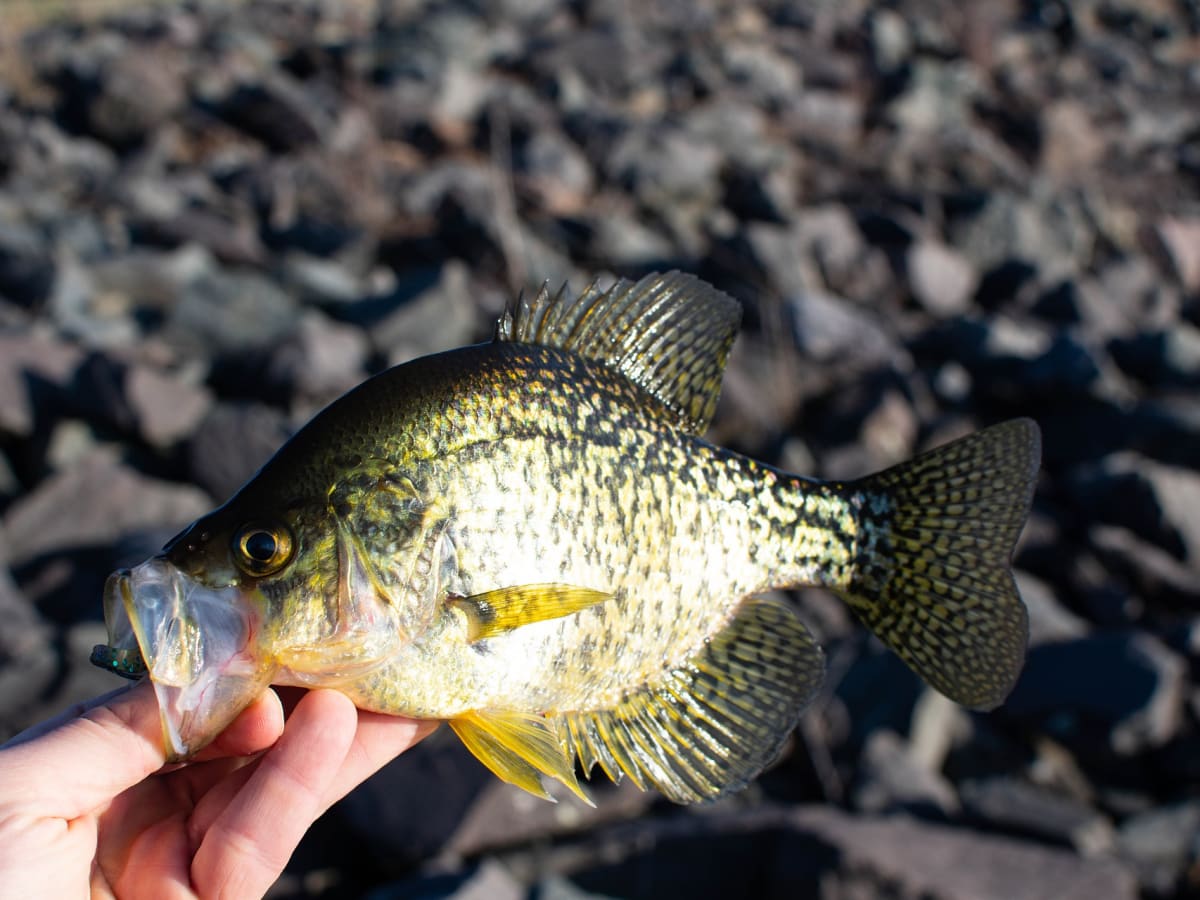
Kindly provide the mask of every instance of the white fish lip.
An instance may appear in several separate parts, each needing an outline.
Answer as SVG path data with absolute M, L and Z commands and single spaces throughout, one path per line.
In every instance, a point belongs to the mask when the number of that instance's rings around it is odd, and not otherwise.
M 164 743 L 169 759 L 176 760 L 190 756 L 215 738 L 269 683 L 271 672 L 253 653 L 253 605 L 238 587 L 210 588 L 185 575 L 164 557 L 154 557 L 133 569 L 114 572 L 105 584 L 104 608 L 110 648 L 115 651 L 139 650 L 155 690 L 163 725 Z

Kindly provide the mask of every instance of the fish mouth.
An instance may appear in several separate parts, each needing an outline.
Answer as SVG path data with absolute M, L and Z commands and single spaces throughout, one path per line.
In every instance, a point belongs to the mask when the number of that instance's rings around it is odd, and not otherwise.
M 271 671 L 256 658 L 252 646 L 256 621 L 251 595 L 235 586 L 212 588 L 195 581 L 162 557 L 154 557 L 131 570 L 121 569 L 109 576 L 104 589 L 104 609 L 109 645 L 95 648 L 93 662 L 134 678 L 144 670 L 153 684 L 160 710 L 165 750 L 170 761 L 185 759 L 210 742 L 269 684 Z

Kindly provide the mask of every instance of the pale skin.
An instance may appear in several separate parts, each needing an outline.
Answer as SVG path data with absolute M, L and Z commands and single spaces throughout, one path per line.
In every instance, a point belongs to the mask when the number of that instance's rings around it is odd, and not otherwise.
M 110 693 L 19 735 L 0 749 L 0 897 L 185 898 L 260 898 L 276 880 L 307 829 L 326 809 L 374 772 L 436 728 L 436 723 L 361 712 L 342 693 L 319 689 L 304 694 L 286 719 L 278 694 L 267 690 L 191 763 L 166 767 L 156 702 L 150 684 L 142 683 Z

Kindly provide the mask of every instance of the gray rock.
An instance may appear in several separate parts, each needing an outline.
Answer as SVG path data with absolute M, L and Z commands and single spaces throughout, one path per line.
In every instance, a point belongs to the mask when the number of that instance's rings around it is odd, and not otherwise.
M 503 865 L 493 860 L 484 860 L 481 864 L 460 874 L 447 875 L 417 876 L 395 884 L 382 886 L 365 894 L 365 900 L 431 900 L 436 897 L 440 900 L 525 900 L 528 894 L 527 887 L 515 879 Z
M 1153 234 L 1157 240 L 1157 244 L 1152 244 L 1169 265 L 1175 277 L 1187 292 L 1194 295 L 1200 294 L 1200 218 L 1186 218 L 1172 217 L 1159 223 Z
M 369 349 L 368 337 L 358 328 L 331 320 L 313 309 L 303 313 L 293 332 L 270 352 L 265 377 L 287 396 L 309 409 L 320 408 L 366 378 L 365 368 Z
M 1119 526 L 1097 525 L 1088 530 L 1088 539 L 1108 571 L 1120 574 L 1140 596 L 1162 604 L 1173 604 L 1185 609 L 1192 608 L 1200 602 L 1200 582 L 1196 566 L 1183 563 L 1159 546 L 1139 538 L 1127 529 Z
M 390 314 L 369 329 L 369 337 L 373 347 L 393 365 L 424 355 L 465 345 L 480 337 L 483 325 L 475 304 L 475 295 L 467 265 L 453 259 L 443 266 L 432 283 L 421 286 Z
M 115 56 L 99 75 L 97 92 L 88 107 L 87 117 L 92 133 L 107 143 L 122 150 L 149 141 L 158 128 L 170 119 L 182 106 L 186 99 L 186 88 L 182 77 L 183 67 L 179 61 L 168 54 L 131 48 L 131 52 L 125 52 Z
M 30 437 L 37 426 L 63 408 L 66 400 L 65 393 L 83 359 L 83 354 L 78 347 L 62 342 L 42 332 L 0 331 L 0 432 L 23 438 Z
M 979 824 L 995 830 L 1005 831 L 1071 846 L 1087 857 L 1112 850 L 1115 834 L 1109 820 L 1097 811 L 1069 796 L 1057 794 L 1010 775 L 965 781 L 958 786 L 965 816 Z
M 580 148 L 564 134 L 549 129 L 536 132 L 521 147 L 514 161 L 516 174 L 524 179 L 523 186 L 534 194 L 542 207 L 555 215 L 580 211 L 594 189 L 595 179 L 591 164 Z
M 1195 862 L 1200 844 L 1200 804 L 1195 801 L 1186 801 L 1153 809 L 1126 819 L 1117 832 L 1117 850 L 1120 856 L 1131 863 L 1144 889 L 1160 896 L 1170 896 L 1180 889 L 1186 869 Z
M 854 791 L 853 802 L 856 809 L 866 813 L 884 813 L 907 812 L 926 818 L 950 818 L 958 811 L 959 803 L 953 786 L 940 774 L 921 765 L 914 759 L 907 743 L 894 732 L 885 729 L 871 733 L 860 761 L 859 782 Z
M 1111 454 L 1097 463 L 1082 466 L 1070 473 L 1065 483 L 1072 499 L 1084 516 L 1091 520 L 1125 527 L 1143 539 L 1165 550 L 1200 571 L 1200 475 L 1189 469 L 1166 465 L 1130 452 Z
M 204 387 L 175 373 L 170 373 L 143 365 L 135 365 L 128 370 L 125 379 L 125 394 L 140 436 L 150 445 L 159 448 L 168 448 L 190 436 L 207 413 L 213 402 L 212 394 Z
M 937 318 L 946 318 L 962 314 L 968 310 L 979 276 L 968 260 L 951 248 L 937 242 L 923 241 L 910 246 L 907 256 L 907 270 L 910 287 L 914 297 L 925 310 Z
M 338 260 L 318 257 L 299 252 L 285 254 L 282 264 L 281 276 L 288 287 L 302 303 L 331 307 L 336 307 L 352 303 L 364 297 L 369 291 L 365 281 Z
M 167 326 L 170 337 L 182 346 L 205 353 L 237 352 L 274 343 L 282 339 L 292 328 L 297 316 L 297 303 L 271 280 L 253 271 L 237 272 L 215 271 L 203 275 L 187 285 L 178 303 L 171 311 Z
M 32 709 L 50 686 L 58 671 L 58 657 L 52 645 L 53 631 L 16 587 L 6 566 L 0 565 L 0 619 L 5 623 L 0 632 L 0 743 L 27 724 Z
M 907 354 L 895 341 L 884 325 L 868 311 L 859 308 L 836 296 L 814 291 L 809 291 L 789 296 L 789 303 L 797 352 L 819 362 L 835 362 L 856 372 L 887 366 L 903 369 L 911 365 Z
M 14 566 L 70 548 L 112 545 L 120 537 L 136 530 L 165 526 L 181 527 L 211 508 L 212 500 L 197 488 L 149 478 L 124 465 L 102 457 L 83 459 L 71 470 L 51 475 L 5 511 L 1 532 L 7 543 L 10 564 Z
M 191 480 L 215 499 L 224 500 L 249 479 L 279 448 L 291 434 L 292 430 L 285 415 L 275 408 L 253 403 L 221 403 L 214 406 L 196 429 L 187 446 L 188 469 Z
M 1059 603 L 1051 586 L 1040 579 L 1022 570 L 1015 572 L 1020 595 L 1028 610 L 1031 646 L 1062 641 L 1068 641 L 1083 637 L 1090 631 L 1087 621 L 1078 616 Z

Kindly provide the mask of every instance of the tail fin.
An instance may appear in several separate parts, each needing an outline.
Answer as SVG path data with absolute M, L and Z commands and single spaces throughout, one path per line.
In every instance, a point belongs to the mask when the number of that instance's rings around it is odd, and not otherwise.
M 1017 419 L 991 427 L 848 486 L 860 504 L 859 559 L 844 596 L 861 620 L 927 682 L 954 701 L 975 709 L 991 709 L 1003 702 L 1015 683 L 1024 660 L 1028 636 L 1027 614 L 1010 568 L 1011 555 L 1030 507 L 1040 460 L 1040 432 L 1033 420 Z

